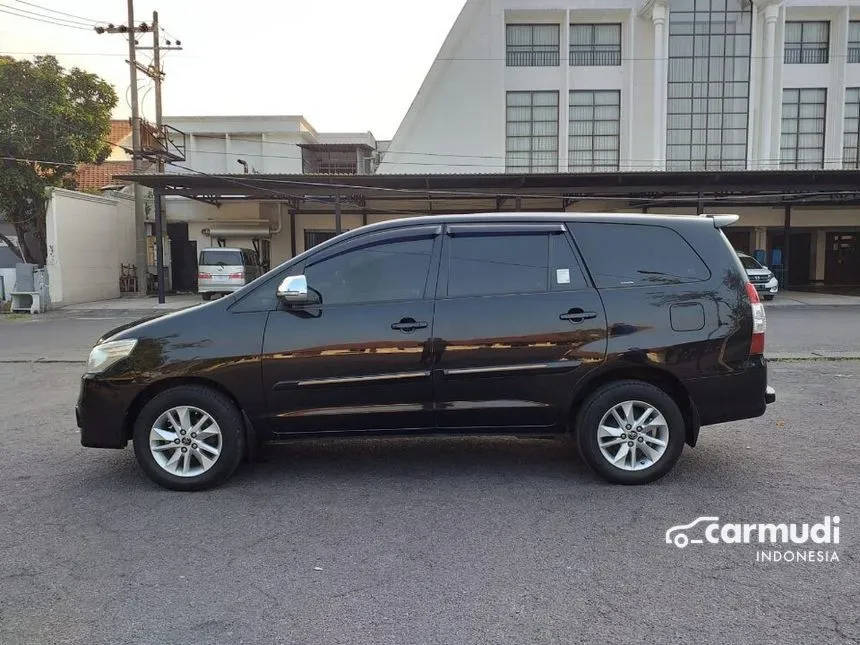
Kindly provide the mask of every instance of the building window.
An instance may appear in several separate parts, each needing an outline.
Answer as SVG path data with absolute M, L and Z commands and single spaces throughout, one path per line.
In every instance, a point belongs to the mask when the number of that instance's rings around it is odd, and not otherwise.
M 333 230 L 318 230 L 304 229 L 304 249 L 307 250 L 330 239 L 334 238 L 338 234 Z
M 744 0 L 699 0 L 678 4 L 688 8 L 671 9 L 669 24 L 669 49 L 666 156 L 668 170 L 702 170 L 745 169 L 747 154 L 752 7 Z
M 507 66 L 511 67 L 534 66 L 558 66 L 560 61 L 559 49 L 560 45 L 560 30 L 558 24 L 514 24 L 506 26 L 506 52 Z
M 519 92 L 507 92 L 506 114 L 506 170 L 510 172 L 558 172 L 558 161 L 559 93 L 555 91 Z
M 570 24 L 569 62 L 570 66 L 621 66 L 621 24 Z
M 849 24 L 849 29 L 847 59 L 847 63 L 860 63 L 860 21 L 851 21 Z
M 860 169 L 860 88 L 846 88 L 846 98 L 844 124 L 843 155 L 843 168 L 848 169 Z
M 569 93 L 569 170 L 579 172 L 609 172 L 618 170 L 620 158 L 620 91 L 592 91 L 576 90 Z
M 820 169 L 824 166 L 826 109 L 827 90 L 823 88 L 813 89 L 783 89 L 781 144 L 781 167 L 785 169 Z
M 784 63 L 789 64 L 828 64 L 830 22 L 825 21 L 785 21 L 785 40 Z

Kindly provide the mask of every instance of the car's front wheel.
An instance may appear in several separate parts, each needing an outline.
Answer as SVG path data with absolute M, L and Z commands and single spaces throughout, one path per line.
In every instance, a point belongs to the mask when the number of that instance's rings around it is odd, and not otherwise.
M 682 453 L 685 440 L 685 422 L 679 407 L 672 398 L 660 388 L 645 382 L 626 380 L 604 385 L 589 396 L 580 408 L 576 421 L 577 444 L 585 461 L 606 480 L 620 484 L 644 484 L 654 481 L 668 473 Z
M 243 419 L 232 402 L 222 394 L 208 388 L 194 385 L 172 388 L 156 396 L 143 407 L 134 424 L 133 441 L 136 458 L 147 476 L 159 485 L 169 489 L 184 491 L 199 490 L 215 486 L 228 478 L 240 463 L 244 449 Z

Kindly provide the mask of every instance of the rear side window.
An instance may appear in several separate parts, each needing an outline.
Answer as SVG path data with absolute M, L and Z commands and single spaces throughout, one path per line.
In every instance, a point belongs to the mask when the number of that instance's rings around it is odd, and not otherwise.
M 448 238 L 448 296 L 453 297 L 545 292 L 549 290 L 568 290 L 584 288 L 585 281 L 569 242 L 564 234 L 539 231 L 534 233 L 494 233 L 458 234 Z
M 546 234 L 513 234 L 509 235 L 477 234 L 473 235 L 458 235 L 449 238 L 450 245 L 448 291 L 448 297 L 540 292 L 546 291 L 549 253 Z
M 200 252 L 199 265 L 205 265 L 210 266 L 214 265 L 223 266 L 244 266 L 243 255 L 240 251 L 224 251 L 212 250 Z
M 683 237 L 673 230 L 661 226 L 630 224 L 572 223 L 571 228 L 597 287 L 602 288 L 652 286 L 704 281 L 710 278 L 710 272 L 705 264 Z

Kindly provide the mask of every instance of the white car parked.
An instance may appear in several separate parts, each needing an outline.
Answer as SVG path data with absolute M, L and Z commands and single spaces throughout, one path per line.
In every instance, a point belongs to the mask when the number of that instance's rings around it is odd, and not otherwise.
M 742 253 L 738 253 L 740 259 L 748 276 L 750 281 L 764 300 L 773 300 L 779 289 L 779 285 L 778 281 L 771 270 L 767 267 L 762 265 L 753 257 Z

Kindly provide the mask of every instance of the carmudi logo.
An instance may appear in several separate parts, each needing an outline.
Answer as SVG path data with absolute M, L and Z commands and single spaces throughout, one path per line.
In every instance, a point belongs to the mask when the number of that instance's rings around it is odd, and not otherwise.
M 814 524 L 806 523 L 720 523 L 718 516 L 702 516 L 689 523 L 673 526 L 665 532 L 665 542 L 681 549 L 697 544 L 753 544 L 763 546 L 756 553 L 756 562 L 839 562 L 838 554 L 833 547 L 840 544 L 840 516 L 825 516 L 822 521 Z M 802 545 L 815 548 L 799 549 L 793 547 Z

